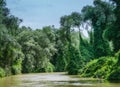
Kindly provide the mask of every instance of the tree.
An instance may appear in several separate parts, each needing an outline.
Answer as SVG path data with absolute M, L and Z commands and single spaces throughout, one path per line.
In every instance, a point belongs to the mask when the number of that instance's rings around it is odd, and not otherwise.
M 13 35 L 11 36 L 16 36 L 19 32 L 18 33 L 19 26 L 22 21 L 22 20 L 17 17 L 16 17 L 12 15 L 9 16 L 8 16 L 4 19 L 3 23 L 6 27 L 8 30 L 9 34 Z
M 107 31 L 106 29 L 106 35 L 108 38 L 108 39 L 113 41 L 114 51 L 115 52 L 119 51 L 120 47 L 119 42 L 120 44 L 120 38 L 119 40 L 120 36 L 120 21 L 119 23 L 120 17 L 120 13 L 119 15 L 120 11 L 120 1 L 118 0 L 111 0 L 115 3 L 115 7 L 114 12 L 116 20 L 112 23 L 112 27 L 111 25 L 110 28 L 109 27 Z
M 72 56 L 70 60 L 70 62 L 67 67 L 68 74 L 73 75 L 75 75 L 79 73 L 79 70 L 83 68 L 83 62 L 84 64 L 82 57 L 81 58 L 80 51 L 79 50 L 73 47 L 72 48 L 73 53 L 71 54 Z
M 49 69 L 53 68 L 52 63 L 51 65 L 50 60 L 56 51 L 55 47 L 54 49 L 54 44 L 51 42 L 50 41 L 46 34 L 48 32 L 44 33 L 46 32 L 42 30 L 32 30 L 26 29 L 28 30 L 23 31 L 18 35 L 17 39 L 20 45 L 22 46 L 22 50 L 25 56 L 25 58 L 24 58 L 22 66 L 23 66 L 23 73 L 38 72 L 49 71 Z M 47 67 L 50 65 L 52 67 Z
M 82 39 L 81 34 L 81 29 L 80 28 L 82 20 L 81 14 L 77 12 L 73 12 L 72 14 L 71 12 L 71 16 L 73 20 L 72 27 L 74 27 L 72 28 L 77 27 L 79 31 L 79 47 L 80 49 L 81 37 Z
M 67 46 L 68 42 L 66 38 L 66 34 L 65 34 L 63 29 L 56 29 L 55 32 L 55 47 L 57 50 L 57 51 L 53 57 L 51 61 L 54 65 L 55 67 L 55 71 L 59 72 L 66 71 L 66 70 L 68 63 L 69 58 L 67 57 L 69 57 L 68 54 L 68 44 Z
M 111 4 L 108 3 L 100 0 L 94 0 L 94 6 L 87 6 L 82 9 L 82 13 L 84 17 L 84 21 L 89 20 L 92 22 L 92 25 L 94 33 L 94 41 L 93 46 L 95 59 L 96 58 L 103 56 L 106 56 L 111 54 L 109 45 L 108 41 L 104 39 L 103 34 L 103 33 L 111 21 L 110 20 L 112 16 L 112 8 Z
M 5 68 L 6 75 L 12 74 L 16 74 L 21 73 L 22 68 L 21 65 L 22 61 L 24 57 L 24 56 L 21 50 L 21 47 L 14 38 L 7 33 L 7 31 L 4 26 L 0 26 L 0 68 L 1 66 L 4 70 Z
M 6 16 L 8 16 L 9 12 L 8 8 L 6 8 L 6 4 L 5 0 L 0 0 L 0 24 L 2 24 L 4 19 L 5 19 Z
M 84 41 L 82 41 L 82 37 L 80 28 L 82 20 L 82 18 L 80 14 L 81 13 L 75 12 L 74 12 L 70 15 L 61 17 L 61 21 L 60 21 L 62 28 L 61 28 L 63 32 L 62 31 L 62 36 L 65 36 L 63 37 L 67 39 L 63 40 L 66 41 L 66 46 L 69 46 L 67 47 L 68 51 L 67 50 L 68 54 L 67 52 L 68 59 L 66 56 L 67 60 L 67 64 L 68 62 L 67 68 L 68 74 L 78 74 L 79 69 L 83 68 L 81 67 L 84 66 L 82 62 L 84 62 L 82 59 L 81 52 L 81 48 L 80 48 L 82 44 L 80 44 Z M 73 39 L 74 36 L 77 38 L 78 37 L 74 35 L 74 33 L 77 34 L 77 33 L 74 32 L 75 28 L 78 28 L 79 32 L 78 31 L 79 37 L 79 44 L 78 48 L 76 45 L 73 45 L 78 43 L 74 40 L 75 38 Z M 64 47 L 65 49 L 65 46 Z

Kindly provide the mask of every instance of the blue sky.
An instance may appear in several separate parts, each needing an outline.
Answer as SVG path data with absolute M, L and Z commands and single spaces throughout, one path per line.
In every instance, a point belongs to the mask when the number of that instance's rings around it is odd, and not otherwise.
M 31 26 L 30 27 L 35 29 L 38 28 L 40 29 L 41 28 L 48 25 L 56 25 L 54 26 L 58 28 L 59 26 L 60 17 L 64 15 L 66 15 L 70 14 L 70 13 L 75 11 L 80 12 L 83 6 L 90 5 L 92 4 L 93 0 L 6 0 L 7 2 L 7 6 L 10 10 L 12 15 L 14 15 L 24 20 L 23 21 L 21 24 L 21 26 L 23 25 L 27 26 Z

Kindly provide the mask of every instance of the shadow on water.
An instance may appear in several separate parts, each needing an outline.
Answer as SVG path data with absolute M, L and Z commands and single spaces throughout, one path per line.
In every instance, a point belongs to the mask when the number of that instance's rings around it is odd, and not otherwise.
M 0 87 L 120 87 L 120 83 L 116 83 L 104 82 L 100 80 L 96 80 L 89 78 L 80 78 L 79 76 L 75 75 L 65 75 L 65 73 L 41 73 L 37 74 L 31 74 L 19 75 L 7 77 L 0 79 Z

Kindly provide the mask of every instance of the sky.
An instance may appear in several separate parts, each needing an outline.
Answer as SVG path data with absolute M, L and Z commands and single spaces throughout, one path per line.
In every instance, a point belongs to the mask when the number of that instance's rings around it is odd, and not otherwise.
M 84 6 L 88 5 L 92 5 L 93 0 L 6 0 L 7 2 L 7 6 L 10 10 L 11 14 L 23 20 L 23 21 L 20 26 L 24 26 L 23 25 L 28 27 L 28 26 L 34 29 L 40 29 L 45 26 L 53 25 L 57 28 L 59 28 L 60 24 L 59 25 L 60 17 L 62 16 L 71 14 L 73 12 L 81 12 L 81 10 Z

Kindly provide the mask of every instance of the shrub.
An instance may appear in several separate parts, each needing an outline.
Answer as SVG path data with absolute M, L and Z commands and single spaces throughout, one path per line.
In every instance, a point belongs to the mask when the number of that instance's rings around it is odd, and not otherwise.
M 13 75 L 20 74 L 22 70 L 22 66 L 21 65 L 22 61 L 23 60 L 19 59 L 15 62 L 14 63 L 12 66 L 12 73 Z
M 120 49 L 115 55 L 115 56 L 117 60 L 117 65 L 120 66 Z
M 115 55 L 115 56 L 117 60 L 117 62 L 115 66 L 114 67 L 114 68 L 110 74 L 108 78 L 108 80 L 120 80 L 120 49 Z
M 88 77 L 101 78 L 107 79 L 106 78 L 108 77 L 112 70 L 114 65 L 116 64 L 116 59 L 113 57 L 100 57 L 102 58 L 96 59 L 90 62 L 85 66 L 84 71 L 81 76 Z
M 53 64 L 49 62 L 45 68 L 45 72 L 53 72 L 55 68 Z
M 5 75 L 5 73 L 4 68 L 3 70 L 0 66 L 0 77 L 4 77 Z
M 118 67 L 118 68 L 112 71 L 108 78 L 108 80 L 120 80 L 120 67 Z

